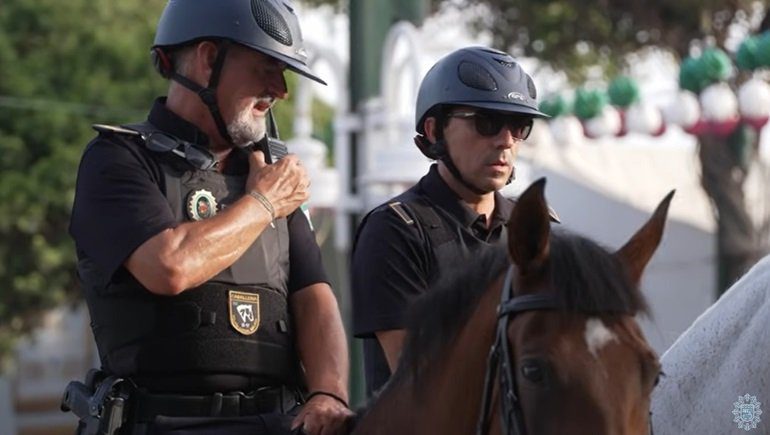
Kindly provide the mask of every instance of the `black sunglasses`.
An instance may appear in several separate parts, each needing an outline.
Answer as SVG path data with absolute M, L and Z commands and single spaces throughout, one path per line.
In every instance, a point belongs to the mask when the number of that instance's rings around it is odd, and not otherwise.
M 514 138 L 520 140 L 525 140 L 530 135 L 533 124 L 532 118 L 523 117 L 520 115 L 516 115 L 499 112 L 485 111 L 455 111 L 447 114 L 447 117 L 452 117 L 464 119 L 473 119 L 476 131 L 482 136 L 489 137 L 497 135 L 501 130 L 505 126 L 509 128 Z
M 183 158 L 190 163 L 193 167 L 204 170 L 211 170 L 217 166 L 218 161 L 214 155 L 208 150 L 203 148 L 198 145 L 178 139 L 159 131 L 156 131 L 141 135 L 148 149 L 157 152 L 171 152 Z

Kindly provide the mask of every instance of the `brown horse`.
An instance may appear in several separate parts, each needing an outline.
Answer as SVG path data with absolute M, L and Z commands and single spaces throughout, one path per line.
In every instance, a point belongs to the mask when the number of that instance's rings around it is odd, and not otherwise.
M 372 435 L 435 434 L 439 435 L 546 434 L 634 435 L 650 433 L 649 413 L 650 396 L 660 372 L 657 356 L 647 343 L 633 316 L 647 312 L 646 302 L 638 287 L 642 272 L 661 240 L 666 215 L 673 192 L 663 200 L 648 222 L 619 250 L 612 254 L 588 239 L 551 228 L 544 193 L 545 179 L 531 185 L 519 199 L 508 223 L 508 249 L 513 268 L 504 254 L 478 260 L 478 267 L 467 265 L 461 278 L 447 277 L 452 285 L 434 290 L 415 307 L 405 348 L 398 369 L 390 381 L 360 414 L 353 434 Z

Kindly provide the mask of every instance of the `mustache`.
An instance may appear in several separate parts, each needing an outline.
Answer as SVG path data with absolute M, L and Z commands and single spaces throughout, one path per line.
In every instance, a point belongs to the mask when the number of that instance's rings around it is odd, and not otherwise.
M 263 104 L 269 106 L 269 109 L 272 109 L 277 99 L 275 97 L 271 96 L 263 96 L 254 99 L 254 104 L 251 106 L 261 105 Z

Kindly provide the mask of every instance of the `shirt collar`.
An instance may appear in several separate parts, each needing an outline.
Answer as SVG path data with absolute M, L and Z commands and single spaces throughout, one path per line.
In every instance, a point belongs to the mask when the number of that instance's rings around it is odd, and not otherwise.
M 434 164 L 430 168 L 429 172 L 419 182 L 420 187 L 431 199 L 436 205 L 444 209 L 454 216 L 464 226 L 470 228 L 475 222 L 484 220 L 483 216 L 473 210 L 461 200 L 461 198 L 453 191 L 440 175 L 438 171 L 438 165 Z M 490 227 L 490 231 L 505 224 L 508 220 L 512 211 L 513 206 L 511 201 L 502 196 L 499 192 L 494 192 L 495 204 L 495 208 L 491 216 L 492 224 Z
M 207 135 L 204 133 L 193 124 L 184 119 L 169 109 L 166 105 L 166 97 L 158 97 L 155 101 L 151 110 L 148 116 L 149 123 L 158 128 L 182 140 L 200 145 L 207 146 L 209 141 Z

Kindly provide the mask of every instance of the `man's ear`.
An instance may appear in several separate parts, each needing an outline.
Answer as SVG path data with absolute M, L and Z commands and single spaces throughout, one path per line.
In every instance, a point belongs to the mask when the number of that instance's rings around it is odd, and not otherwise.
M 425 137 L 429 140 L 430 143 L 436 143 L 437 139 L 436 129 L 437 125 L 437 121 L 435 117 L 430 116 L 426 118 L 423 124 L 425 133 Z
M 208 82 L 211 76 L 218 52 L 218 48 L 216 44 L 210 41 L 201 41 L 196 46 L 195 67 L 194 78 L 199 80 L 204 87 Z

